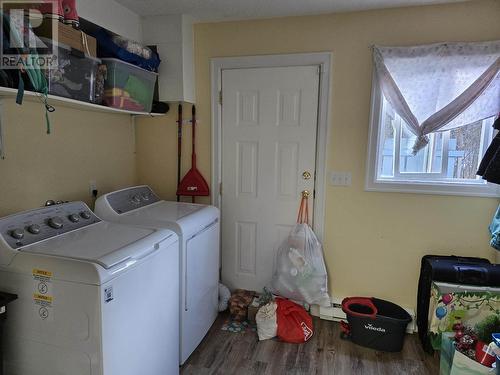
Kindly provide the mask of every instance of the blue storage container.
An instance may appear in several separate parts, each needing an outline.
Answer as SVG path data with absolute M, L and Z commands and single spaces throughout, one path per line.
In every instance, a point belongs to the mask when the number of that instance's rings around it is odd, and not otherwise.
M 146 59 L 138 55 L 132 53 L 121 47 L 114 42 L 110 33 L 101 27 L 98 31 L 93 33 L 92 36 L 96 38 L 98 43 L 97 48 L 98 56 L 102 58 L 116 58 L 139 67 L 150 71 L 157 72 L 161 61 L 157 53 L 153 51 L 151 59 Z

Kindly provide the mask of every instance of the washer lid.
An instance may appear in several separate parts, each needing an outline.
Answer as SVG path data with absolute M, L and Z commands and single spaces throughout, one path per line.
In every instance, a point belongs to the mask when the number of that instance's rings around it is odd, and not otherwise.
M 177 239 L 173 232 L 139 228 L 106 222 L 100 222 L 94 225 L 63 234 L 35 244 L 18 249 L 22 252 L 35 254 L 69 258 L 96 263 L 107 269 L 129 260 L 142 258 L 158 247 L 159 243 L 168 238 L 173 242 Z

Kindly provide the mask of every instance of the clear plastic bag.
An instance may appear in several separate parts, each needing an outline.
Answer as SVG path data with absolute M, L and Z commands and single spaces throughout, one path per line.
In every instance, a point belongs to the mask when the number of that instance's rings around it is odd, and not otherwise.
M 299 212 L 298 223 L 295 225 L 290 234 L 280 247 L 277 254 L 276 268 L 272 283 L 272 288 L 274 293 L 292 300 L 325 306 L 330 306 L 330 301 L 327 288 L 328 278 L 321 245 L 312 229 L 308 224 L 307 197 L 303 197 Z

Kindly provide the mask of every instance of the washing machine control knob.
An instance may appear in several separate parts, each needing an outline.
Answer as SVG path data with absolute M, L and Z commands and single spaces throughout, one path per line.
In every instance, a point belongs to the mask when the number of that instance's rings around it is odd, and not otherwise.
M 87 220 L 91 218 L 91 214 L 87 211 L 82 211 L 81 213 L 80 211 L 80 215 L 83 219 Z
M 141 197 L 138 195 L 134 195 L 132 198 L 132 203 L 134 203 L 139 204 L 141 201 Z
M 72 214 L 68 216 L 69 221 L 71 221 L 73 223 L 78 223 L 80 219 L 79 215 L 77 214 Z
M 55 216 L 57 217 L 53 217 L 48 220 L 48 224 L 51 228 L 56 229 L 61 229 L 63 226 L 63 220 L 59 217 Z
M 19 228 L 15 229 L 10 232 L 11 237 L 13 237 L 15 239 L 20 240 L 24 238 L 24 230 Z
M 33 225 L 28 226 L 27 231 L 28 229 L 28 232 L 35 235 L 39 234 L 41 230 L 40 226 L 36 224 L 31 224 Z
M 151 194 L 148 192 L 142 194 L 142 199 L 145 201 L 149 201 L 151 197 Z

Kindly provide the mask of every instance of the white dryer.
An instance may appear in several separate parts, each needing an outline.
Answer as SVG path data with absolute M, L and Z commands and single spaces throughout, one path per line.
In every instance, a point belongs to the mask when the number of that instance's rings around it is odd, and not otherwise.
M 0 219 L 0 289 L 19 295 L 17 300 L 9 307 L 9 322 L 5 333 L 4 371 L 8 375 L 138 375 L 178 374 L 178 237 L 174 232 L 167 230 L 142 229 L 102 221 L 80 201 L 20 213 Z
M 220 232 L 219 223 L 219 210 L 212 206 L 173 202 L 160 200 L 148 186 L 139 186 L 118 191 L 101 196 L 96 202 L 95 209 L 96 214 L 106 220 L 148 228 L 165 228 L 175 231 L 179 236 L 181 255 L 181 269 L 180 318 L 181 322 L 180 333 L 180 364 L 183 364 L 200 343 L 217 317 L 218 311 L 219 251 Z

